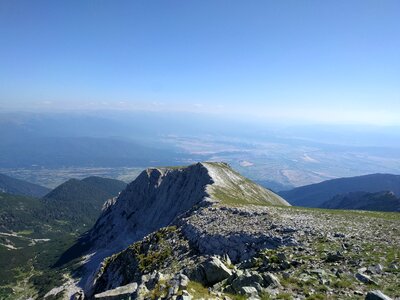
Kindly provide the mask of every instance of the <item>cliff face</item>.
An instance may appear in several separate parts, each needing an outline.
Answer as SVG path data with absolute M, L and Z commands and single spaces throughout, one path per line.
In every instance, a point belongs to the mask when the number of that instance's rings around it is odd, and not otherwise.
M 108 206 L 104 211 L 89 234 L 89 240 L 93 250 L 98 251 L 102 249 L 113 249 L 117 251 L 122 249 L 153 231 L 170 224 L 179 216 L 190 210 L 196 205 L 202 206 L 211 203 L 231 204 L 288 205 L 286 201 L 272 192 L 257 185 L 234 171 L 227 165 L 223 163 L 199 163 L 183 168 L 154 168 L 143 171 L 137 179 L 127 186 L 114 203 Z
M 196 204 L 207 199 L 206 186 L 212 183 L 212 179 L 208 174 L 207 170 L 202 164 L 196 164 L 186 168 L 164 169 L 148 169 L 142 172 L 136 180 L 129 184 L 113 204 L 108 206 L 102 214 L 91 231 L 89 239 L 93 249 L 99 250 L 104 248 L 109 249 L 111 248 L 116 250 L 124 248 L 133 242 L 143 237 L 147 234 L 171 223 L 176 217 L 192 208 Z

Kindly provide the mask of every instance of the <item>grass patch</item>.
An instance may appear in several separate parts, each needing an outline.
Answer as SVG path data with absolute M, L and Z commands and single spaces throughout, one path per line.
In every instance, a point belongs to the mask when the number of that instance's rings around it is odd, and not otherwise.
M 208 288 L 205 287 L 200 283 L 193 281 L 189 281 L 187 289 L 188 292 L 192 295 L 193 299 L 201 299 L 199 298 L 209 299 L 213 298 L 210 294 Z
M 332 216 L 338 215 L 351 218 L 357 217 L 370 218 L 377 218 L 386 220 L 390 220 L 399 221 L 400 215 L 398 212 L 388 212 L 372 211 L 350 210 L 327 209 L 321 208 L 313 208 L 303 207 L 291 206 L 289 207 L 284 207 L 284 209 L 287 209 L 307 212 L 307 211 L 324 215 L 324 214 L 329 215 L 334 215 Z

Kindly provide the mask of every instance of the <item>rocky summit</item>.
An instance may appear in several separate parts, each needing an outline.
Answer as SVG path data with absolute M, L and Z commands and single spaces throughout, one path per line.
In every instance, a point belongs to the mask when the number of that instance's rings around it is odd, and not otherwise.
M 284 199 L 238 174 L 225 163 L 199 163 L 186 167 L 162 168 L 147 169 L 116 198 L 108 202 L 96 224 L 81 240 L 77 246 L 85 250 L 77 264 L 79 270 L 72 273 L 76 280 L 74 284 L 69 281 L 62 287 L 51 291 L 47 296 L 56 297 L 62 295 L 74 299 L 365 299 L 392 299 L 400 296 L 399 286 L 400 280 L 399 262 L 400 252 L 399 218 L 397 213 L 322 210 L 291 207 Z
M 91 257 L 85 266 L 89 274 L 106 257 L 120 251 L 149 234 L 161 228 L 172 224 L 180 223 L 190 239 L 196 238 L 195 231 L 197 227 L 189 217 L 199 214 L 205 208 L 213 207 L 217 205 L 248 205 L 252 204 L 263 205 L 289 205 L 284 199 L 270 191 L 263 188 L 242 176 L 223 163 L 198 163 L 187 167 L 151 168 L 144 171 L 116 198 L 106 203 L 104 210 L 92 230 L 79 242 L 90 250 L 86 253 Z M 90 276 L 85 286 L 92 284 Z M 182 224 L 183 220 L 187 220 L 186 225 Z M 235 222 L 232 227 L 237 229 Z M 249 239 L 256 239 L 255 235 Z M 252 235 L 248 231 L 247 236 Z
M 142 238 L 147 234 L 172 223 L 177 217 L 196 209 L 200 206 L 208 206 L 214 203 L 237 205 L 249 204 L 268 205 L 289 205 L 284 199 L 270 191 L 259 186 L 242 176 L 223 163 L 199 163 L 188 167 L 164 168 L 154 168 L 148 169 L 141 173 L 137 179 L 130 184 L 113 203 L 109 203 L 94 227 L 90 232 L 88 238 L 93 249 L 114 249 L 123 248 Z

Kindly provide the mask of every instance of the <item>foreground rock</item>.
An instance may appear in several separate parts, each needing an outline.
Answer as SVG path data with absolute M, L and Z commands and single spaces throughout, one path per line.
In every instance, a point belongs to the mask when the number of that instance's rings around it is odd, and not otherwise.
M 173 227 L 169 227 L 150 235 L 128 249 L 140 249 L 135 255 L 129 250 L 124 251 L 112 259 L 98 276 L 98 280 L 95 285 L 99 290 L 111 287 L 114 282 L 119 282 L 128 269 L 135 270 L 134 256 L 138 257 L 138 266 L 142 260 L 142 270 L 132 277 L 124 277 L 128 281 L 140 281 L 144 275 L 157 270 L 173 278 L 179 274 L 185 274 L 189 281 L 182 287 L 165 280 L 165 288 L 156 287 L 161 295 L 179 296 L 182 290 L 186 290 L 190 295 L 202 293 L 219 300 L 234 294 L 244 295 L 250 299 L 259 299 L 268 295 L 273 299 L 281 294 L 289 293 L 296 297 L 302 297 L 332 295 L 342 294 L 343 298 L 365 297 L 373 284 L 378 288 L 388 287 L 395 291 L 399 281 L 392 257 L 388 253 L 397 253 L 400 240 L 398 235 L 385 236 L 386 232 L 396 233 L 400 222 L 396 219 L 375 218 L 370 230 L 365 230 L 365 223 L 368 219 L 361 213 L 338 215 L 317 211 L 258 206 L 230 207 L 216 205 L 203 207 L 199 207 L 196 213 L 182 216 Z M 345 234 L 334 237 L 339 227 Z M 312 292 L 301 293 L 305 286 Z M 152 257 L 152 264 L 143 265 Z M 385 233 L 375 233 L 385 227 Z M 199 290 L 198 283 L 205 286 Z M 170 254 L 165 256 L 161 255 L 165 251 Z M 234 256 L 231 260 L 228 252 Z M 376 245 L 371 253 L 372 245 Z M 349 230 L 343 229 L 344 224 Z M 235 219 L 240 226 L 235 225 Z
M 132 283 L 127 285 L 110 290 L 107 291 L 102 293 L 97 294 L 93 297 L 96 299 L 103 300 L 122 300 L 127 299 L 131 296 L 136 292 L 138 288 L 138 284 L 136 283 Z
M 382 291 L 377 290 L 375 291 L 368 292 L 368 293 L 365 299 L 368 300 L 392 300 L 392 299 L 381 292 Z
M 207 285 L 212 285 L 230 277 L 232 275 L 232 271 L 225 266 L 221 261 L 221 260 L 216 257 L 212 257 L 206 261 L 200 266 L 202 269 L 204 273 L 204 278 Z

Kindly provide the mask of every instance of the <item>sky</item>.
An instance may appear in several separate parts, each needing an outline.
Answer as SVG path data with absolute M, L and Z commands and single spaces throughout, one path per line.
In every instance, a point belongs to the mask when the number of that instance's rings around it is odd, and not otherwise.
M 252 1 L 213 0 L 189 1 L 185 0 L 97 1 L 35 1 L 1 0 L 0 8 L 0 110 L 50 111 L 69 110 L 134 110 L 209 113 L 280 122 L 352 124 L 400 125 L 400 0 L 347 0 L 325 1 L 314 0 Z

